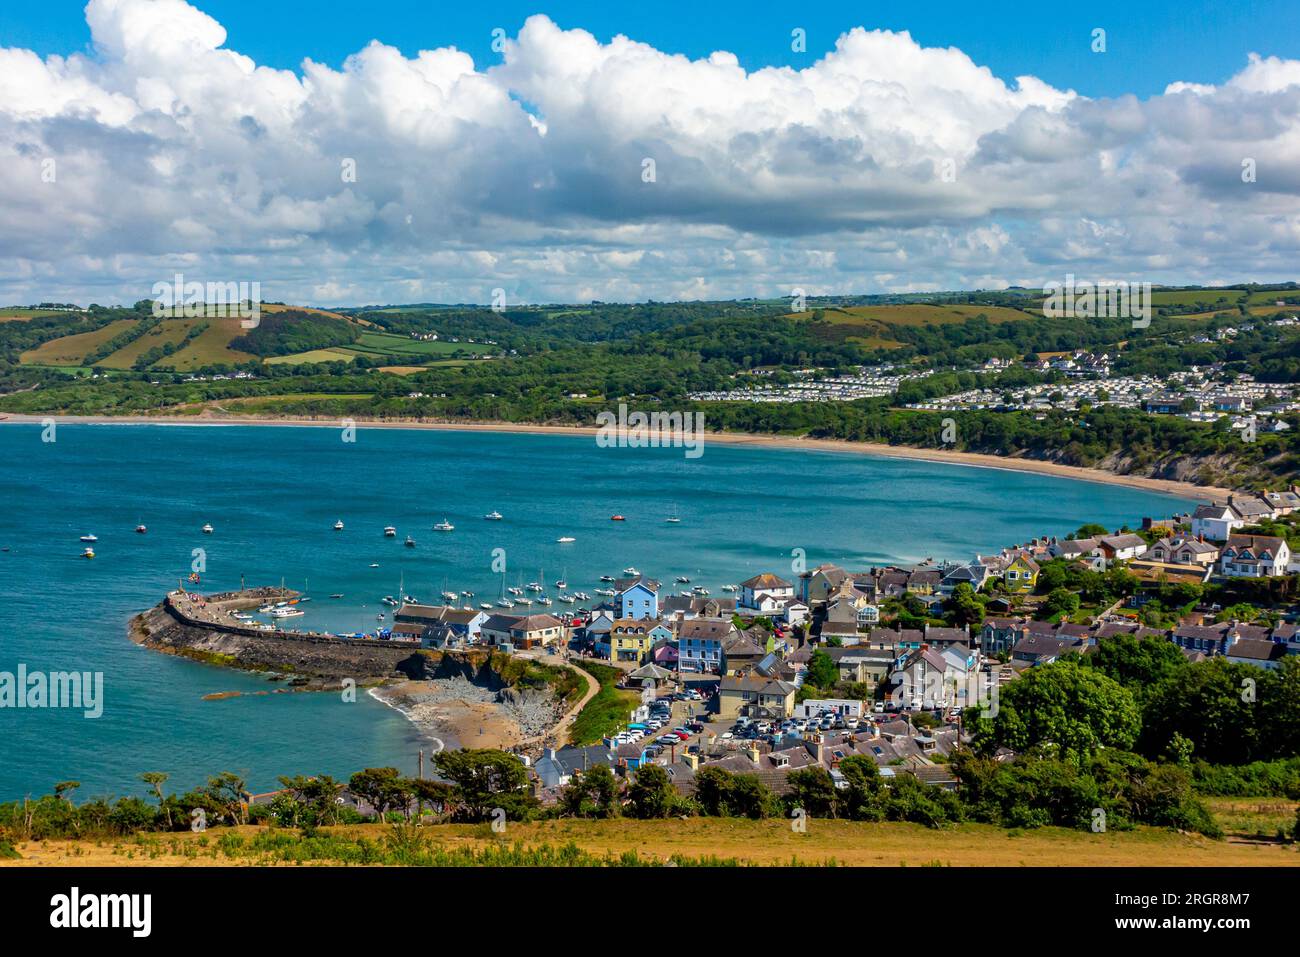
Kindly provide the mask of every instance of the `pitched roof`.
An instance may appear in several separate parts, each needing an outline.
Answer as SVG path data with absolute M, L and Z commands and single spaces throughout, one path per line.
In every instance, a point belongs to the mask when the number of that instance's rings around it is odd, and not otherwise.
M 757 575 L 741 583 L 741 586 L 754 590 L 791 587 L 791 583 L 780 578 L 774 574 L 765 572 Z

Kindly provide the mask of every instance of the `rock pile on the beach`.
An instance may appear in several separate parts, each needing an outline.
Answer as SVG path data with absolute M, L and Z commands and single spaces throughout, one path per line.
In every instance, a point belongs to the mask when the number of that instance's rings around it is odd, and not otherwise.
M 506 688 L 499 693 L 499 699 L 504 713 L 518 724 L 524 736 L 530 738 L 545 734 L 554 726 L 563 714 L 564 707 L 549 690 L 543 690 Z

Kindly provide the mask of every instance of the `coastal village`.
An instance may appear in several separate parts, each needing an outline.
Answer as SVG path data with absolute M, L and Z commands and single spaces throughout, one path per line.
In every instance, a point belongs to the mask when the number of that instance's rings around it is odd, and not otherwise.
M 995 708 L 999 689 L 1034 668 L 1073 654 L 1092 655 L 1101 639 L 1118 635 L 1171 643 L 1192 661 L 1214 658 L 1274 670 L 1286 656 L 1300 654 L 1299 606 L 1292 588 L 1300 561 L 1291 544 L 1300 528 L 1300 488 L 1293 487 L 1201 505 L 1189 513 L 1143 520 L 1135 529 L 1086 526 L 1070 537 L 1039 537 L 970 559 L 851 570 L 828 563 L 786 574 L 764 572 L 730 587 L 726 598 L 702 595 L 638 574 L 616 580 L 608 597 L 590 609 L 560 614 L 521 614 L 407 603 L 397 609 L 389 640 L 443 651 L 487 647 L 505 653 L 573 662 L 602 661 L 622 671 L 618 686 L 638 693 L 626 720 L 593 745 L 573 746 L 552 738 L 545 747 L 519 750 L 541 799 L 553 801 L 573 776 L 599 763 L 625 776 L 650 763 L 664 767 L 677 787 L 688 795 L 702 766 L 755 774 L 778 795 L 789 770 L 820 766 L 837 778 L 839 762 L 853 753 L 873 759 L 884 777 L 906 773 L 937 787 L 956 787 L 945 758 L 964 740 L 963 712 L 972 707 Z M 1207 597 L 1217 594 L 1251 597 L 1226 606 Z M 1070 589 L 1072 577 L 1092 575 L 1091 585 Z M 1091 594 L 1100 580 L 1108 589 Z

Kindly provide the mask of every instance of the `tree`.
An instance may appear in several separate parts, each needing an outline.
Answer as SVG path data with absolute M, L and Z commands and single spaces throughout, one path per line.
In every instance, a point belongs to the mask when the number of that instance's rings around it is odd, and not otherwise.
M 723 769 L 707 766 L 699 769 L 695 777 L 696 786 L 695 797 L 700 806 L 702 813 L 708 816 L 727 816 L 731 813 L 730 804 L 733 775 Z
M 608 766 L 597 764 L 588 769 L 573 775 L 561 793 L 560 804 L 563 813 L 570 816 L 594 818 L 607 818 L 617 816 L 619 812 L 619 783 Z
M 861 755 L 850 755 L 840 762 L 839 769 L 846 782 L 846 786 L 837 796 L 839 805 L 838 816 L 856 820 L 879 820 L 883 815 L 879 801 L 885 786 L 874 761 Z
M 140 775 L 141 781 L 150 785 L 153 789 L 158 801 L 160 809 L 164 810 L 168 831 L 173 827 L 172 822 L 171 807 L 165 802 L 162 787 L 169 778 L 169 774 L 165 772 L 145 772 Z
M 628 789 L 629 807 L 632 816 L 643 819 L 669 817 L 678 803 L 676 792 L 666 771 L 658 765 L 644 765 L 636 770 L 633 781 Z
M 984 605 L 978 601 L 975 591 L 970 584 L 963 582 L 955 587 L 951 596 L 945 603 L 945 609 L 952 618 L 954 626 L 959 627 L 965 626 L 978 627 L 982 625 L 985 615 Z
M 528 782 L 526 769 L 518 758 L 503 751 L 490 749 L 466 749 L 439 752 L 432 760 L 439 773 L 453 783 L 457 805 L 454 815 L 459 819 L 482 822 L 490 817 L 494 808 L 501 807 L 510 819 L 520 820 L 525 818 L 536 802 L 527 794 Z
M 810 658 L 807 670 L 807 682 L 818 688 L 832 688 L 839 678 L 839 671 L 831 657 L 824 651 L 818 649 L 813 652 Z
M 352 792 L 367 802 L 375 811 L 381 821 L 391 809 L 400 808 L 408 818 L 412 792 L 409 783 L 396 768 L 388 767 L 368 768 L 353 774 L 349 780 L 349 787 Z
M 1063 615 L 1067 617 L 1077 611 L 1080 606 L 1080 599 L 1078 595 L 1064 587 L 1058 587 L 1051 591 L 1042 605 L 1041 614 L 1048 618 L 1058 615 Z
M 70 795 L 82 786 L 79 781 L 70 780 L 56 783 L 54 787 L 55 796 L 59 799 L 64 801 L 71 806 L 72 803 Z
M 247 817 L 246 789 L 244 780 L 236 774 L 229 772 L 224 772 L 209 778 L 206 785 L 199 792 L 210 800 L 210 807 L 215 807 L 220 816 L 229 820 L 233 823 L 246 823 Z
M 1093 653 L 1083 658 L 1084 663 L 1127 687 L 1140 697 L 1187 664 L 1187 659 L 1181 650 L 1171 642 L 1163 639 L 1140 639 L 1129 633 L 1100 638 Z
M 786 807 L 791 811 L 801 808 L 809 817 L 820 818 L 833 817 L 837 793 L 835 784 L 828 771 L 821 766 L 795 770 L 788 773 L 787 778 L 789 790 L 785 797 Z
M 765 818 L 779 812 L 779 801 L 770 789 L 765 786 L 756 775 L 740 773 L 733 776 L 728 801 L 731 812 L 735 815 L 757 819 Z
M 997 716 L 990 722 L 994 741 L 980 744 L 1000 744 L 1017 751 L 1041 746 L 1053 749 L 1065 756 L 1077 760 L 1103 747 L 1129 750 L 1136 741 L 1140 724 L 1139 711 L 1133 695 L 1116 681 L 1070 658 L 1031 669 L 1001 691 Z M 989 727 L 981 723 L 981 732 Z

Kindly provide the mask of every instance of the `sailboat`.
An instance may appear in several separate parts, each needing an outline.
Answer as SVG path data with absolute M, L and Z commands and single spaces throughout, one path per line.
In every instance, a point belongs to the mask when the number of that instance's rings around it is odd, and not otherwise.
M 677 513 L 676 503 L 674 503 L 669 515 L 665 520 L 665 522 L 674 524 L 682 522 Z
M 563 590 L 567 588 L 567 567 L 566 567 L 561 577 L 555 581 L 554 585 L 558 589 Z
M 505 577 L 504 569 L 501 574 L 501 581 L 499 595 L 496 605 L 503 608 L 513 608 L 515 603 L 506 597 L 506 587 L 504 583 Z

